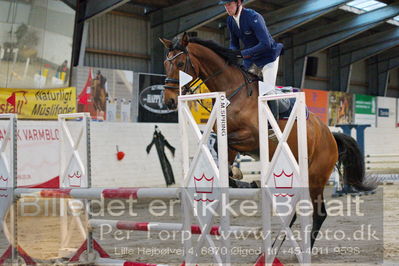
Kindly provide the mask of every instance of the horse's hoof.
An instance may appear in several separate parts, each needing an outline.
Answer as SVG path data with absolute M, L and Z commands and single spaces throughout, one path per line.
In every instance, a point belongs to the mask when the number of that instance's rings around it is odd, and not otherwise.
M 241 171 L 238 167 L 234 166 L 232 166 L 231 170 L 232 174 L 231 178 L 232 178 L 236 180 L 241 180 L 243 179 L 243 175 Z
M 230 178 L 229 179 L 229 187 L 234 188 L 238 188 L 238 185 L 234 179 Z

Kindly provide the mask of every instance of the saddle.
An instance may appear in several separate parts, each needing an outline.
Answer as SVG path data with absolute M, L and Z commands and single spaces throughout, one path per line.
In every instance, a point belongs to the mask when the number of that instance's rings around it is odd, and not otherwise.
M 254 82 L 261 81 L 263 81 L 263 77 L 262 74 L 261 69 L 253 65 L 247 71 L 241 64 L 240 68 L 245 80 L 246 86 L 248 90 L 248 96 L 252 96 L 252 87 L 247 85 Z M 290 100 L 289 98 L 289 107 L 287 111 L 279 113 L 277 105 L 273 109 L 271 106 L 271 109 L 273 113 L 277 119 L 287 120 L 289 117 L 292 111 L 293 107 L 295 103 L 295 99 L 291 98 Z M 308 109 L 306 106 L 306 115 L 308 119 Z M 286 93 L 289 91 L 282 91 L 280 92 Z
M 247 95 L 250 96 L 252 95 L 252 87 L 250 86 L 247 85 L 254 83 L 252 82 L 263 81 L 263 77 L 261 72 L 259 71 L 260 72 L 248 70 L 246 70 L 241 64 L 240 68 L 244 78 L 247 89 Z
M 263 81 L 263 79 L 262 72 L 258 69 L 252 68 L 252 66 L 249 70 L 245 69 L 243 65 L 241 65 L 240 68 L 241 69 L 244 76 L 246 80 L 249 84 L 258 81 Z

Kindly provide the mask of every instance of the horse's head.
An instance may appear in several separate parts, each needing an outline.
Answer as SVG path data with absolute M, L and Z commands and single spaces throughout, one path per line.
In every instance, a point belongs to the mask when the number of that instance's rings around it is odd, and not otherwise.
M 166 75 L 164 90 L 164 96 L 163 98 L 164 102 L 169 109 L 177 109 L 177 98 L 179 95 L 179 70 L 183 71 L 190 75 L 195 79 L 199 76 L 197 75 L 198 71 L 193 64 L 193 60 L 190 56 L 188 48 L 189 41 L 186 33 L 185 32 L 181 38 L 176 38 L 172 41 L 166 39 L 160 38 L 160 40 L 168 50 L 168 53 L 164 62 L 164 64 Z M 182 90 L 182 95 L 187 94 L 190 90 L 186 85 Z

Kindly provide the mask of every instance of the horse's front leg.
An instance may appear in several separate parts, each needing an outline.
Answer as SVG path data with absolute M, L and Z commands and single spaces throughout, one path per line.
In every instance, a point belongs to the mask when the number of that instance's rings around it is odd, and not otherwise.
M 240 181 L 243 177 L 241 170 L 237 167 L 233 166 L 234 161 L 236 156 L 239 152 L 236 151 L 236 149 L 229 148 L 228 150 L 229 170 L 229 186 L 233 188 L 259 188 L 258 184 L 254 181 L 252 183 Z M 238 143 L 239 139 L 238 140 L 232 137 L 238 136 L 238 134 L 234 135 L 230 135 L 229 138 L 229 144 L 232 143 Z
M 228 148 L 228 162 L 230 167 L 232 166 L 235 160 L 236 156 L 238 153 L 239 152 L 230 148 Z
M 238 153 L 238 152 L 232 149 L 228 148 L 228 154 L 229 172 L 229 177 L 230 177 L 237 180 L 241 180 L 243 177 L 241 170 L 236 166 L 233 166 L 235 159 Z

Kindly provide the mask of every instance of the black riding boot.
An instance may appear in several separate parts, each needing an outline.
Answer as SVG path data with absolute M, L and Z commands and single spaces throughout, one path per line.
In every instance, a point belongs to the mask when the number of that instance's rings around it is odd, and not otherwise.
M 289 99 L 278 99 L 280 100 L 268 101 L 268 104 L 273 114 L 274 118 L 278 121 L 280 117 L 280 114 L 287 112 L 289 109 L 291 104 Z
M 237 180 L 230 178 L 229 179 L 229 186 L 233 188 L 258 188 L 258 186 L 256 182 L 254 181 L 250 183 L 249 182 L 245 182 Z

